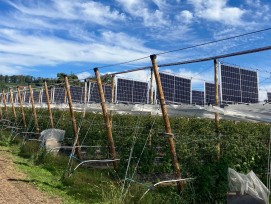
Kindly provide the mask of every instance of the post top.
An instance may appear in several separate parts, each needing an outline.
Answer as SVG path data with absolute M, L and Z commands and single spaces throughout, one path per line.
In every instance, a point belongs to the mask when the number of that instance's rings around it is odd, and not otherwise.
M 151 60 L 157 59 L 156 58 L 157 56 L 155 54 L 151 54 L 153 55 L 150 55 Z
M 94 72 L 97 72 L 98 71 L 98 67 L 95 67 L 94 70 Z

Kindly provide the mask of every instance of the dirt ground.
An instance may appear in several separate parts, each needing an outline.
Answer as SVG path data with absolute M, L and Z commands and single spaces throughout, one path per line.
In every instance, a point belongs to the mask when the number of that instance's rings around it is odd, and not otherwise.
M 4 203 L 13 204 L 19 204 L 48 203 L 62 203 L 60 198 L 51 198 L 47 196 L 43 193 L 39 191 L 35 186 L 28 182 L 24 174 L 15 170 L 15 165 L 12 160 L 11 153 L 1 149 L 0 152 L 0 204 Z

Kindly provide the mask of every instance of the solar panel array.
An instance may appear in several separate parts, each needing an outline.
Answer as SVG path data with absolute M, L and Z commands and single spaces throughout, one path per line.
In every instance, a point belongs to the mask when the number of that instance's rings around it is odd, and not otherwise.
M 200 105 L 203 106 L 205 102 L 204 101 L 204 91 L 200 91 L 192 90 L 192 104 Z
M 53 94 L 54 98 L 53 102 L 57 104 L 65 103 L 65 88 L 59 87 L 57 87 L 53 89 Z
M 70 86 L 70 91 L 71 97 L 73 102 L 77 103 L 81 103 L 83 102 L 84 94 L 84 89 L 83 87 L 75 86 Z
M 213 83 L 205 82 L 205 104 L 210 104 L 215 105 L 215 84 Z M 221 100 L 220 93 L 220 86 L 218 87 L 219 91 L 219 101 L 221 101 L 220 98 Z
M 42 101 L 43 103 L 47 103 L 46 93 L 45 88 L 42 92 Z M 48 94 L 51 101 L 52 101 L 51 94 L 51 89 L 48 89 Z
M 98 88 L 98 86 L 96 82 L 91 82 L 89 86 L 89 95 L 88 102 L 93 102 L 98 103 L 100 102 L 100 98 Z M 112 87 L 109 85 L 103 84 L 103 88 L 105 99 L 108 102 L 112 102 Z
M 267 99 L 270 103 L 271 99 L 271 92 L 267 92 Z
M 190 104 L 191 102 L 191 80 L 174 75 L 162 73 L 160 73 L 160 76 L 164 94 L 166 102 L 169 103 L 181 103 Z
M 222 96 L 222 100 L 225 101 L 240 102 L 249 103 L 257 103 L 259 94 L 258 93 L 258 81 L 257 72 L 226 65 L 222 64 L 221 67 L 221 76 Z
M 38 90 L 33 90 L 33 95 L 34 101 L 35 103 L 39 103 L 39 101 L 40 91 Z
M 148 85 L 148 83 L 144 82 L 119 78 L 117 80 L 117 95 L 116 100 L 119 102 L 140 103 L 147 103 Z

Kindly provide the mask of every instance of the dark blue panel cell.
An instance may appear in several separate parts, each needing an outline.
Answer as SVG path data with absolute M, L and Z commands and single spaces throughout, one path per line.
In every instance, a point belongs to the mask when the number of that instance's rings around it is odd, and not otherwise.
M 92 82 L 90 83 L 89 98 L 89 102 L 100 103 L 100 97 L 98 89 L 98 86 L 96 82 Z M 103 84 L 103 88 L 105 99 L 108 102 L 112 102 L 112 89 L 111 85 L 105 84 Z
M 203 91 L 199 91 L 193 90 L 192 93 L 192 104 L 200 105 L 204 105 L 204 93 Z
M 271 92 L 267 92 L 267 99 L 270 103 L 271 101 Z
M 73 102 L 77 103 L 81 103 L 83 102 L 84 94 L 84 89 L 83 87 L 75 86 L 70 86 L 70 91 L 71 97 Z
M 205 102 L 208 106 L 208 104 L 215 105 L 215 85 L 216 84 L 212 83 L 205 82 Z M 220 85 L 219 87 L 219 99 L 220 97 Z
M 65 88 L 59 87 L 55 88 L 54 89 L 54 103 L 58 104 L 65 103 Z
M 134 81 L 135 80 L 122 79 L 118 78 L 117 83 L 117 101 L 121 102 L 140 103 L 147 103 L 148 85 L 146 82 Z

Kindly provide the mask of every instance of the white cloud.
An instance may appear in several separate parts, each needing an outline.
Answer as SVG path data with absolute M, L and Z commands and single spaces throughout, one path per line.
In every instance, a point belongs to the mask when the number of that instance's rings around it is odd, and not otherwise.
M 81 80 L 88 78 L 92 76 L 90 72 L 83 72 L 78 74 L 77 75 L 78 79 Z
M 224 24 L 238 26 L 236 25 L 241 25 L 244 23 L 242 19 L 242 16 L 247 12 L 243 9 L 237 7 L 233 7 L 227 6 L 227 1 L 229 0 L 215 0 L 217 1 L 209 0 L 188 0 L 188 2 L 194 6 L 195 12 L 195 16 L 206 20 L 224 23 Z
M 176 15 L 176 20 L 181 21 L 179 22 L 189 23 L 191 22 L 193 18 L 193 15 L 190 11 L 186 10 L 182 10 L 180 14 Z
M 27 15 L 43 17 L 54 19 L 78 20 L 86 22 L 90 22 L 96 24 L 105 25 L 113 23 L 115 21 L 121 21 L 125 20 L 125 14 L 121 13 L 114 9 L 101 3 L 94 1 L 90 1 L 86 2 L 79 0 L 80 1 L 66 0 L 62 0 L 60 1 L 54 0 L 50 1 L 46 1 L 46 3 L 39 1 L 38 3 L 28 2 L 28 4 L 19 3 L 15 3 L 12 1 L 7 1 L 8 3 L 22 13 Z

